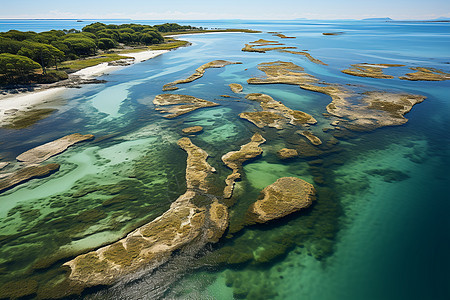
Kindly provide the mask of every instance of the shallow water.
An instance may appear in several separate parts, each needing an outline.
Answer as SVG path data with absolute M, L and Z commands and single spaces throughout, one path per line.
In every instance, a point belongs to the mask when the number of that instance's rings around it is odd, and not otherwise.
M 185 36 L 193 46 L 179 49 L 104 76 L 108 83 L 69 91 L 52 102 L 58 111 L 28 128 L 20 130 L 0 129 L 0 158 L 12 161 L 21 152 L 73 132 L 95 134 L 98 140 L 77 145 L 50 160 L 61 164 L 61 171 L 43 179 L 33 180 L 0 195 L 0 285 L 9 281 L 36 280 L 40 287 L 59 278 L 58 267 L 72 257 L 118 239 L 135 228 L 160 216 L 185 190 L 185 154 L 176 144 L 184 127 L 202 125 L 205 132 L 190 139 L 209 153 L 209 163 L 218 170 L 215 181 L 220 191 L 230 171 L 221 162 L 221 156 L 247 143 L 254 132 L 260 132 L 266 139 L 263 156 L 245 164 L 242 181 L 237 182 L 229 230 L 218 244 L 208 246 L 199 252 L 177 254 L 169 264 L 151 274 L 137 274 L 135 283 L 83 294 L 91 299 L 120 298 L 234 299 L 449 299 L 450 237 L 449 203 L 447 193 L 450 151 L 448 82 L 416 82 L 355 77 L 339 72 L 353 63 L 403 63 L 409 66 L 434 67 L 449 72 L 450 24 L 304 21 L 280 22 L 254 22 L 197 23 L 192 25 L 211 27 L 242 27 L 268 31 L 279 31 L 297 39 L 280 39 L 267 33 L 256 34 L 234 33 Z M 246 85 L 246 79 L 263 75 L 257 68 L 257 64 L 276 60 L 291 61 L 320 79 L 330 83 L 358 85 L 363 90 L 383 90 L 426 95 L 428 99 L 414 107 L 406 116 L 408 123 L 342 137 L 329 155 L 280 161 L 275 152 L 284 147 L 298 146 L 301 136 L 272 129 L 261 130 L 237 116 L 240 112 L 257 110 L 257 103 L 244 99 L 245 93 L 266 93 L 290 108 L 310 113 L 319 123 L 310 128 L 325 141 L 332 136 L 320 130 L 328 125 L 324 115 L 331 97 L 288 85 Z M 264 187 L 285 176 L 296 176 L 316 185 L 318 195 L 316 203 L 307 210 L 268 224 L 242 228 L 246 210 Z M 244 64 L 208 70 L 201 79 L 182 85 L 174 93 L 187 94 L 218 103 L 217 107 L 198 110 L 171 120 L 163 119 L 151 103 L 164 84 L 191 75 L 198 66 L 216 59 L 239 61 Z M 276 52 L 248 53 L 240 51 L 244 44 L 261 38 L 279 41 L 308 51 L 312 56 L 325 62 L 328 66 L 314 64 L 302 56 Z M 233 94 L 228 86 L 231 82 L 244 85 L 243 94 Z M 407 67 L 389 69 L 386 73 L 395 75 L 407 73 Z M 323 36 L 322 32 L 346 32 L 338 36 Z M 14 163 L 5 170 L 10 171 L 20 167 Z M 223 98 L 219 95 L 229 95 L 236 98 Z

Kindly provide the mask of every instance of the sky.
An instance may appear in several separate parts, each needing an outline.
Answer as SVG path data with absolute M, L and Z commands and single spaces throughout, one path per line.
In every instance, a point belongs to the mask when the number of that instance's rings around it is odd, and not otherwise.
M 399 20 L 412 19 L 433 19 L 441 17 L 450 18 L 450 0 L 307 0 L 224 0 L 220 1 L 208 0 L 119 0 L 0 0 L 0 18 L 20 18 L 99 19 L 170 20 L 198 20 L 231 19 L 290 20 L 298 18 L 319 19 L 357 19 L 377 17 L 388 17 Z

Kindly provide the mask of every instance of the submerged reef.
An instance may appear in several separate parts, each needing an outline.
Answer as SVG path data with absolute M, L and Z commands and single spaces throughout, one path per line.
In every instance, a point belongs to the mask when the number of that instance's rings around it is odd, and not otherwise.
M 345 33 L 346 32 L 325 32 L 323 33 L 322 34 L 322 35 L 329 36 L 341 35 Z
M 184 134 L 197 134 L 202 132 L 203 131 L 203 127 L 201 126 L 191 126 L 193 127 L 183 128 L 182 131 Z
M 171 119 L 179 116 L 193 111 L 200 108 L 211 107 L 219 105 L 213 102 L 191 96 L 187 95 L 173 94 L 162 94 L 155 96 L 153 102 L 156 106 L 155 110 L 156 109 L 162 113 L 167 113 L 163 117 Z
M 340 125 L 351 130 L 362 131 L 371 130 L 385 126 L 402 125 L 408 121 L 403 115 L 410 111 L 414 105 L 423 101 L 427 97 L 419 95 L 403 94 L 384 92 L 365 92 L 359 95 L 359 99 L 358 104 L 352 104 L 348 97 L 342 96 L 347 93 L 336 92 L 332 89 L 330 96 L 334 99 L 327 107 L 327 111 L 333 115 L 345 119 L 340 122 Z
M 255 112 L 246 112 L 239 114 L 240 117 L 249 121 L 260 128 L 269 127 L 280 129 L 284 128 L 286 124 L 297 125 L 312 124 L 316 124 L 317 122 L 311 115 L 297 110 L 293 110 L 287 107 L 280 102 L 267 95 L 258 93 L 247 94 L 246 99 L 259 102 L 263 111 Z
M 403 115 L 410 111 L 414 105 L 423 101 L 427 97 L 419 95 L 414 95 L 403 93 L 393 93 L 382 91 L 371 91 L 361 92 L 345 88 L 341 85 L 321 82 L 315 77 L 304 72 L 304 69 L 292 63 L 288 62 L 276 61 L 277 62 L 262 63 L 257 67 L 266 74 L 266 78 L 252 78 L 248 79 L 248 84 L 272 84 L 277 83 L 298 85 L 300 88 L 325 94 L 331 97 L 332 101 L 326 108 L 329 114 L 339 118 L 339 125 L 347 129 L 359 131 L 367 131 L 386 126 L 401 125 L 408 121 Z
M 44 119 L 48 117 L 54 113 L 57 109 L 47 108 L 41 109 L 33 109 L 25 111 L 18 111 L 12 110 L 4 112 L 6 117 L 6 114 L 11 122 L 3 127 L 10 129 L 22 129 L 27 128 L 33 125 L 39 121 Z
M 439 81 L 450 80 L 450 74 L 434 68 L 415 67 L 411 67 L 410 69 L 417 72 L 409 73 L 405 74 L 405 76 L 399 77 L 399 78 L 403 80 L 418 81 Z
M 281 218 L 299 210 L 309 207 L 315 199 L 315 189 L 313 185 L 299 178 L 293 177 L 284 177 L 279 179 L 274 183 L 268 186 L 261 191 L 261 194 L 257 201 L 251 205 L 248 211 L 250 224 L 254 222 L 259 223 L 264 223 L 272 220 Z
M 50 175 L 59 170 L 60 166 L 61 165 L 55 163 L 43 165 L 42 166 L 38 165 L 29 166 L 21 169 L 4 178 L 0 179 L 0 193 L 10 189 L 20 184 L 28 181 L 35 178 L 42 178 Z
M 221 266 L 236 269 L 235 265 L 244 266 L 243 273 L 253 269 L 257 272 L 261 271 L 261 266 L 267 267 L 273 265 L 292 250 L 310 255 L 321 261 L 333 252 L 333 241 L 339 228 L 339 217 L 341 213 L 340 207 L 331 189 L 319 187 L 315 190 L 315 196 L 309 197 L 312 202 L 311 206 L 303 208 L 299 211 L 263 225 L 255 221 L 255 215 L 249 214 L 250 207 L 253 203 L 246 207 L 247 212 L 236 220 L 230 220 L 230 229 L 225 241 L 214 246 L 214 251 L 206 253 L 200 260 L 207 266 Z M 264 281 L 260 284 L 248 285 L 247 291 L 253 290 L 256 292 L 268 284 Z M 294 191 L 280 189 L 280 194 L 286 195 L 290 193 L 296 195 L 299 185 L 293 184 Z M 232 222 L 243 222 L 240 226 L 233 225 Z M 290 205 L 280 205 L 288 211 Z M 239 287 L 233 284 L 229 284 L 237 291 Z M 273 207 L 269 202 L 268 212 Z M 264 193 L 259 195 L 264 198 Z M 276 192 L 271 196 L 277 196 Z M 317 197 L 317 201 L 312 200 Z M 244 225 L 256 224 L 251 226 Z
M 313 145 L 317 146 L 322 144 L 322 142 L 319 138 L 309 131 L 305 131 L 307 130 L 303 131 L 298 131 L 297 133 L 301 135 L 306 137 Z
M 233 83 L 229 84 L 230 89 L 235 93 L 239 93 L 243 91 L 243 88 L 241 84 L 240 84 Z
M 178 145 L 188 153 L 186 172 L 187 191 L 176 200 L 165 213 L 153 221 L 140 227 L 129 234 L 123 239 L 94 251 L 78 256 L 64 265 L 71 268 L 69 279 L 85 286 L 110 285 L 123 277 L 130 276 L 134 273 L 143 269 L 148 272 L 167 262 L 174 251 L 195 243 L 205 244 L 209 242 L 217 242 L 224 232 L 228 225 L 228 218 L 227 207 L 219 203 L 217 199 L 213 197 L 209 199 L 208 204 L 200 207 L 194 204 L 196 197 L 205 197 L 209 190 L 207 177 L 216 170 L 205 161 L 208 155 L 205 151 L 195 145 L 187 138 L 183 138 L 178 141 Z
M 45 177 L 50 175 L 59 170 L 60 165 L 55 163 L 43 165 L 39 165 L 39 163 L 43 162 L 51 157 L 63 152 L 73 145 L 87 140 L 91 140 L 95 137 L 90 134 L 83 135 L 78 133 L 74 133 L 31 149 L 17 156 L 16 159 L 20 162 L 24 163 L 26 167 L 23 167 L 11 174 L 5 174 L 3 178 L 0 181 L 0 193 L 10 189 L 18 185 L 26 182 L 32 179 Z M 10 163 L 0 163 L 0 169 L 2 169 Z
M 222 156 L 222 160 L 226 166 L 233 170 L 232 174 L 227 177 L 225 181 L 226 182 L 226 186 L 224 190 L 224 198 L 231 198 L 236 180 L 240 179 L 241 175 L 240 173 L 243 163 L 258 156 L 262 154 L 263 150 L 259 146 L 266 141 L 259 133 L 255 133 L 252 138 L 250 142 L 246 144 L 241 146 L 240 150 L 236 151 L 232 151 Z
M 279 32 L 268 32 L 270 33 L 274 36 L 275 36 L 286 39 L 295 39 L 296 37 L 287 36 Z
M 300 51 L 284 50 L 279 50 L 279 52 L 286 53 L 288 53 L 298 55 L 302 55 L 306 57 L 309 60 L 314 63 L 323 65 L 327 65 L 327 64 L 320 60 L 313 57 L 308 53 L 304 51 Z
M 205 64 L 197 68 L 194 74 L 190 75 L 188 78 L 184 79 L 177 80 L 173 82 L 167 84 L 163 86 L 163 91 L 177 90 L 179 88 L 175 85 L 179 84 L 188 83 L 198 79 L 202 77 L 207 69 L 210 68 L 221 68 L 231 64 L 243 64 L 240 62 L 233 62 L 222 60 L 216 60 Z
M 298 151 L 294 149 L 282 148 L 277 152 L 277 156 L 281 159 L 288 159 L 292 158 L 297 157 L 299 156 Z
M 248 43 L 250 44 L 245 44 L 244 48 L 241 49 L 242 51 L 247 52 L 253 52 L 264 53 L 267 51 L 279 50 L 288 49 L 295 49 L 298 47 L 284 46 L 283 45 L 285 44 L 274 41 L 259 39 L 259 40 Z M 262 47 L 264 46 L 281 46 L 283 47 Z
M 256 77 L 248 79 L 247 82 L 250 84 L 272 84 L 279 83 L 297 85 L 309 83 L 313 83 L 318 82 L 318 79 L 311 75 L 305 72 L 303 68 L 291 62 L 276 61 L 274 62 L 262 63 L 258 65 L 258 69 L 266 74 L 265 78 L 260 77 Z
M 362 77 L 367 77 L 385 79 L 393 79 L 395 76 L 384 74 L 383 69 L 394 67 L 402 67 L 405 65 L 399 64 L 373 64 L 363 63 L 361 64 L 355 64 L 351 65 L 351 68 L 345 69 L 340 72 L 350 75 Z
M 17 160 L 28 164 L 34 164 L 42 162 L 48 159 L 53 156 L 63 152 L 68 148 L 73 145 L 84 141 L 91 140 L 95 137 L 90 134 L 83 135 L 78 133 L 74 133 L 63 137 L 54 141 L 49 142 L 40 146 L 36 147 L 25 152 L 16 157 Z
M 297 49 L 297 47 L 286 46 L 282 43 L 276 41 L 272 41 L 260 39 L 249 44 L 245 44 L 245 46 L 241 50 L 245 52 L 253 52 L 264 53 L 268 51 L 276 51 L 284 53 L 288 53 L 298 55 L 302 55 L 312 62 L 317 64 L 328 65 L 320 60 L 313 57 L 308 53 L 304 51 L 300 51 L 286 50 L 287 49 Z M 284 47 L 262 47 L 264 46 L 282 46 Z M 292 38 L 290 37 L 284 37 L 287 38 Z

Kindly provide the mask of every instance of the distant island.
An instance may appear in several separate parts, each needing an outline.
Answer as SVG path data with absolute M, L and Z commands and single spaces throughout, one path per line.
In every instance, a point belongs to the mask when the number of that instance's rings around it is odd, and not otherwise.
M 364 21 L 390 21 L 394 20 L 388 17 L 383 17 L 385 18 L 369 18 L 361 19 Z

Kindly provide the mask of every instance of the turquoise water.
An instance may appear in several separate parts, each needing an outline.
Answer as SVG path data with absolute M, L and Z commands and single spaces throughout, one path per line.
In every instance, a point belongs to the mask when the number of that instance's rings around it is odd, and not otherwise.
M 231 172 L 221 163 L 220 156 L 247 143 L 254 132 L 260 132 L 266 139 L 261 157 L 245 165 L 242 181 L 237 182 L 235 202 L 230 208 L 231 218 L 230 229 L 217 245 L 208 245 L 202 252 L 175 256 L 172 261 L 152 274 L 143 275 L 133 283 L 84 293 L 82 297 L 96 299 L 111 298 L 240 299 L 448 299 L 450 295 L 450 226 L 448 192 L 448 170 L 450 166 L 449 101 L 449 81 L 431 82 L 353 77 L 339 72 L 353 63 L 401 63 L 409 66 L 434 67 L 450 73 L 450 25 L 443 23 L 385 23 L 352 21 L 216 22 L 197 21 L 191 25 L 208 27 L 241 27 L 262 30 L 261 34 L 229 33 L 184 36 L 193 46 L 179 49 L 104 76 L 108 83 L 68 91 L 46 104 L 59 109 L 49 117 L 21 130 L 0 129 L 0 156 L 3 161 L 11 161 L 23 151 L 73 132 L 93 133 L 98 140 L 76 146 L 50 160 L 61 164 L 60 171 L 44 179 L 34 180 L 3 193 L 0 198 L 0 285 L 10 281 L 35 280 L 38 284 L 38 295 L 51 282 L 57 281 L 63 276 L 57 267 L 72 257 L 116 240 L 132 230 L 162 214 L 177 197 L 185 191 L 185 153 L 176 146 L 183 127 L 202 125 L 205 131 L 191 140 L 210 154 L 209 163 L 217 169 L 217 184 L 222 189 L 223 179 Z M 326 82 L 356 85 L 363 90 L 380 90 L 420 94 L 428 97 L 424 102 L 415 106 L 406 116 L 409 120 L 405 125 L 384 128 L 340 138 L 332 152 L 316 157 L 302 157 L 289 161 L 279 161 L 275 152 L 284 147 L 299 147 L 300 136 L 272 129 L 261 130 L 237 116 L 240 112 L 256 110 L 257 104 L 244 99 L 245 94 L 256 92 L 266 93 L 290 108 L 307 112 L 319 121 L 311 130 L 326 141 L 331 135 L 321 132 L 327 120 L 323 115 L 331 97 L 286 84 L 246 85 L 247 78 L 263 75 L 256 67 L 260 62 L 289 61 L 305 68 L 307 72 Z M 318 201 L 306 211 L 269 224 L 240 228 L 246 209 L 258 196 L 260 190 L 283 176 L 296 176 L 317 185 Z M 199 66 L 217 58 L 244 63 L 206 71 L 203 77 L 191 83 L 179 85 L 177 92 L 216 102 L 219 106 L 195 111 L 172 120 L 163 119 L 154 108 L 152 101 L 166 83 L 189 76 Z M 244 44 L 261 38 L 308 50 L 312 56 L 325 62 L 328 66 L 314 64 L 302 56 L 276 52 L 248 53 L 240 51 Z M 0 20 L 0 29 L 40 30 L 70 28 L 83 24 L 72 21 L 23 21 L 7 22 Z M 231 82 L 244 85 L 243 94 L 233 94 L 228 86 Z M 398 75 L 408 72 L 407 66 L 386 70 L 388 74 Z M 279 39 L 266 31 L 279 31 L 297 39 Z M 323 36 L 322 32 L 346 32 L 338 36 Z M 19 167 L 15 162 L 5 170 L 10 171 Z M 220 95 L 230 95 L 237 98 L 221 98 Z

